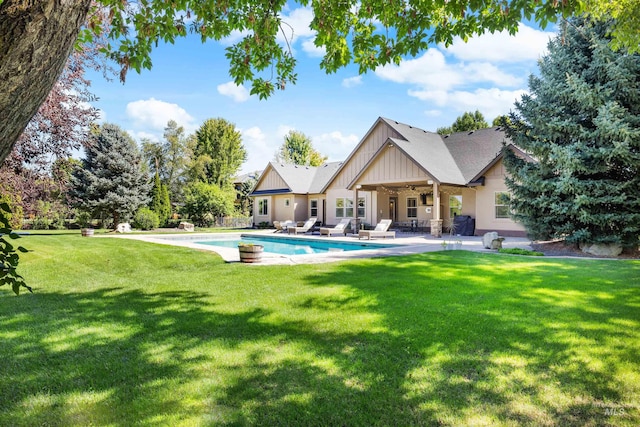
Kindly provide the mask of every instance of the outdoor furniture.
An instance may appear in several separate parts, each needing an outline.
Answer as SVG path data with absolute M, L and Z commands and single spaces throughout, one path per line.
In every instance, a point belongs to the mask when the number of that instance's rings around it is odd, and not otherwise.
M 309 231 L 313 227 L 317 220 L 316 216 L 311 218 L 310 218 L 305 222 L 303 226 L 299 227 L 297 227 L 291 226 L 287 228 L 288 233 L 291 234 L 305 233 Z
M 291 220 L 288 220 L 284 221 L 274 221 L 273 224 L 276 229 L 274 233 L 287 231 L 289 227 L 295 226 L 295 222 Z
M 330 236 L 333 234 L 339 234 L 346 235 L 347 231 L 347 227 L 352 220 L 349 218 L 344 218 L 334 228 L 328 227 L 321 227 L 319 230 L 321 235 L 325 235 Z
M 388 237 L 395 238 L 395 231 L 388 231 L 392 221 L 391 219 L 382 219 L 376 226 L 374 230 L 360 230 L 358 234 L 359 239 L 366 237 L 369 241 L 373 236 L 373 238 L 380 237 L 384 238 Z

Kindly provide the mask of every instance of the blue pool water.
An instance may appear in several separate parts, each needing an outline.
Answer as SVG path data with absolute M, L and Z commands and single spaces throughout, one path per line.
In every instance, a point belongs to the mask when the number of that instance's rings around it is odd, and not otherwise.
M 335 251 L 349 251 L 369 249 L 388 248 L 396 245 L 356 242 L 348 242 L 329 240 L 323 241 L 295 238 L 287 238 L 260 236 L 242 235 L 240 239 L 220 239 L 195 242 L 198 243 L 208 245 L 233 248 L 237 247 L 239 242 L 259 244 L 264 246 L 264 251 L 277 254 L 286 255 L 295 255 L 325 253 Z

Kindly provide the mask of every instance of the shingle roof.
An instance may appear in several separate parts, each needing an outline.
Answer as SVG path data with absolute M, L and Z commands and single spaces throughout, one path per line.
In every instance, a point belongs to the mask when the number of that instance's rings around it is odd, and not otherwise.
M 439 182 L 451 184 L 464 185 L 468 183 L 500 154 L 503 144 L 507 140 L 504 132 L 497 128 L 482 129 L 470 132 L 460 132 L 444 136 L 385 118 L 381 119 L 406 139 L 406 142 L 398 138 L 393 139 L 397 146 L 414 160 Z
M 503 144 L 507 142 L 507 138 L 504 132 L 498 127 L 483 129 L 468 132 L 460 132 L 449 135 L 443 137 L 444 142 L 455 161 L 466 182 L 470 181 L 497 157 L 501 154 Z
M 298 194 L 319 193 L 324 186 L 331 178 L 340 166 L 341 162 L 334 162 L 326 163 L 318 167 L 296 165 L 292 164 L 286 164 L 271 162 L 270 165 L 280 176 L 288 186 L 292 193 Z

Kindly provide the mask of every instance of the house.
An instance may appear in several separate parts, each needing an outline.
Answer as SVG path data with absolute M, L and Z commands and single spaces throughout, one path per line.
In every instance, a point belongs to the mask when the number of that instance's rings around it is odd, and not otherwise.
M 282 164 L 275 162 L 270 162 L 261 175 L 250 196 L 254 199 L 253 208 L 254 223 L 258 224 L 264 222 L 273 223 L 274 220 L 285 220 L 304 221 L 311 217 L 316 217 L 322 223 L 326 223 L 326 197 L 321 191 L 329 182 L 339 168 L 341 162 L 326 163 L 318 167 L 304 166 L 289 164 Z
M 515 236 L 526 236 L 524 227 L 510 218 L 509 209 L 503 197 L 508 191 L 504 180 L 505 172 L 502 160 L 502 150 L 505 145 L 522 156 L 527 156 L 508 141 L 503 131 L 498 127 L 445 135 L 441 135 L 385 118 L 378 118 L 344 162 L 327 164 L 317 168 L 269 163 L 251 195 L 254 199 L 254 222 L 292 219 L 301 220 L 316 215 L 324 224 L 336 224 L 343 218 L 357 218 L 358 222 L 373 225 L 386 218 L 392 219 L 394 223 L 429 228 L 433 235 L 439 236 L 442 229 L 450 229 L 455 215 L 466 215 L 475 219 L 475 235 L 481 235 L 488 231 L 497 231 L 504 235 Z

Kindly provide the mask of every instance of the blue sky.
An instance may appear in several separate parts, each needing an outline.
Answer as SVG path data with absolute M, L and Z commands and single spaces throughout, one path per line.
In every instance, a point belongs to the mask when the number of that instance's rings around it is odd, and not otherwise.
M 308 27 L 312 14 L 306 7 L 289 10 L 283 19 L 294 29 L 293 48 L 297 62 L 298 83 L 264 101 L 249 95 L 249 87 L 237 87 L 230 79 L 224 49 L 233 39 L 202 44 L 197 36 L 179 40 L 174 45 L 160 44 L 152 53 L 153 68 L 140 74 L 130 71 L 124 85 L 116 79 L 110 82 L 97 73 L 88 75 L 92 81 L 92 92 L 100 99 L 93 104 L 102 111 L 103 121 L 118 124 L 138 141 L 142 138 L 161 139 L 167 120 L 174 119 L 189 132 L 194 132 L 206 119 L 220 117 L 232 122 L 242 134 L 248 157 L 241 172 L 261 170 L 272 160 L 286 133 L 293 128 L 311 137 L 315 148 L 333 161 L 344 160 L 378 117 L 383 116 L 432 131 L 441 126 L 449 126 L 462 112 L 480 110 L 489 123 L 498 115 L 508 113 L 516 99 L 526 92 L 528 75 L 536 72 L 537 59 L 545 52 L 547 42 L 555 33 L 522 24 L 518 35 L 488 34 L 464 42 L 457 40 L 449 48 L 435 46 L 415 57 L 403 61 L 400 66 L 386 66 L 359 77 L 356 65 L 328 75 L 318 67 L 323 52 L 313 45 L 313 33 Z

